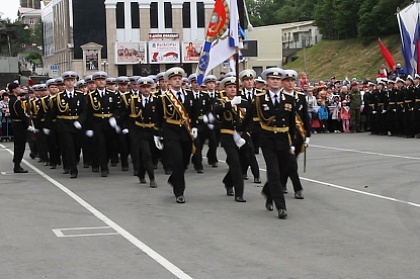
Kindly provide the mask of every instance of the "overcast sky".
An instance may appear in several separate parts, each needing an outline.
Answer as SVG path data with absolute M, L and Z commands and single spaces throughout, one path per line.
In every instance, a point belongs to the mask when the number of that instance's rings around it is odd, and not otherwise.
M 13 22 L 17 17 L 18 8 L 20 7 L 20 5 L 19 0 L 3 0 L 1 4 L 0 13 L 3 13 L 2 18 L 10 18 Z

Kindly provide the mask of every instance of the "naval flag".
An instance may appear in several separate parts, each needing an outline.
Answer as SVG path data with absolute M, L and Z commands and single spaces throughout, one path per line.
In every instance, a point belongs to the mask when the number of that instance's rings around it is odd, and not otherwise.
M 206 37 L 197 67 L 197 82 L 201 85 L 204 78 L 210 71 L 227 60 L 236 53 L 236 48 L 241 49 L 242 45 L 239 36 L 239 17 L 237 0 L 216 0 L 212 16 L 207 29 Z

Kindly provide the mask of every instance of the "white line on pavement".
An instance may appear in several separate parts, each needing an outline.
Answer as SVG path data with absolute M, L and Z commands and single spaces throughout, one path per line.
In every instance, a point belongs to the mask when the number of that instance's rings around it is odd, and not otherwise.
M 326 186 L 343 190 L 357 193 L 362 194 L 373 197 L 387 200 L 409 205 L 420 208 L 420 204 L 415 203 L 385 196 L 371 193 L 358 190 L 326 182 L 316 180 L 302 177 L 300 175 L 300 179 L 303 180 L 314 183 Z M 266 172 L 266 169 L 259 168 L 261 172 L 262 171 Z M 219 160 L 219 162 L 226 163 L 225 161 L 221 160 Z
M 323 149 L 339 151 L 350 152 L 363 154 L 381 156 L 386 157 L 397 158 L 415 160 L 420 160 L 420 158 L 416 157 L 405 156 L 397 155 L 382 153 L 373 152 L 356 150 L 354 149 L 348 149 L 342 148 L 330 147 L 318 145 L 311 145 L 311 147 L 313 147 Z
M 146 254 L 151 258 L 162 266 L 178 278 L 181 279 L 193 279 L 191 277 L 179 268 L 145 244 L 123 228 L 103 214 L 80 197 L 67 188 L 63 185 L 46 174 L 40 170 L 24 159 L 23 162 L 33 170 L 41 176 L 57 187 L 89 211 L 95 216 L 117 232 L 127 240 Z M 13 151 L 0 144 L 0 147 L 5 148 L 13 156 Z

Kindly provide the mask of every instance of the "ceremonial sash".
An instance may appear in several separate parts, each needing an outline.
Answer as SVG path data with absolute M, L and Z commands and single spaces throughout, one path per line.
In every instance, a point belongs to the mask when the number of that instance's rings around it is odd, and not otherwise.
M 304 142 L 305 142 L 306 138 L 306 131 L 302 120 L 298 113 L 296 113 L 295 120 L 296 124 L 296 128 L 301 136 Z M 302 145 L 301 150 L 302 153 L 304 150 L 304 145 Z
M 192 137 L 192 127 L 191 127 L 188 115 L 183 105 L 171 92 L 167 92 L 166 95 L 174 107 L 176 111 L 181 119 L 181 122 L 183 125 L 187 130 L 192 139 L 192 154 L 196 153 L 195 152 L 194 140 Z

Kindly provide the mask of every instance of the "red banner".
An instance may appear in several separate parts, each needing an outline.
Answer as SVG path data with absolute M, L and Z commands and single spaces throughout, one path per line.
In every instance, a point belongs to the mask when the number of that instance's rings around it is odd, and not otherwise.
M 382 55 L 386 61 L 388 65 L 390 70 L 393 70 L 395 65 L 396 65 L 395 61 L 391 53 L 390 52 L 378 37 L 378 41 L 380 49 Z

